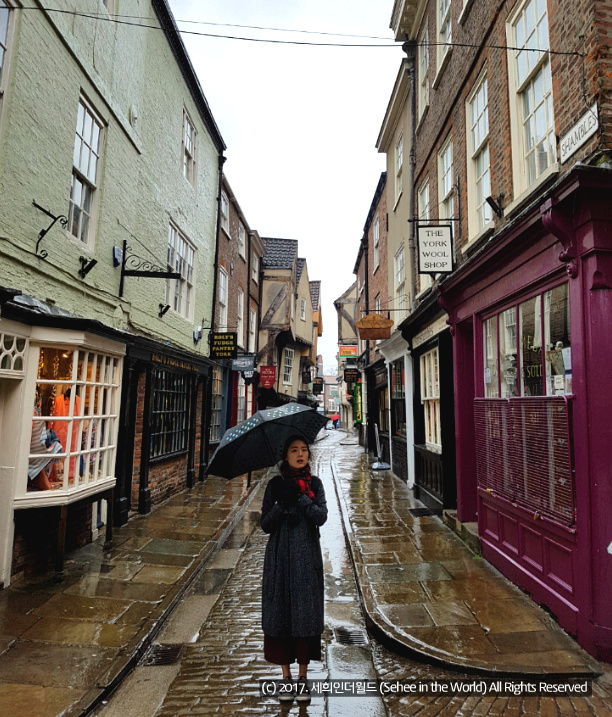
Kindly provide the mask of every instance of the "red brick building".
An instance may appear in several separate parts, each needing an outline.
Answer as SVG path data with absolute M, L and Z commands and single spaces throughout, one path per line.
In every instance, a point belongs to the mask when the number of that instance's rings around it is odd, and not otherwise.
M 445 349 L 446 365 L 436 360 L 429 400 L 435 409 L 436 389 L 444 382 L 454 385 L 454 416 L 438 416 L 443 428 L 451 424 L 456 450 L 457 515 L 460 521 L 477 521 L 484 556 L 537 601 L 547 606 L 584 647 L 602 659 L 612 660 L 612 617 L 606 603 L 612 588 L 610 564 L 612 483 L 606 446 L 612 441 L 611 391 L 606 358 L 611 351 L 610 314 L 612 227 L 609 210 L 612 182 L 610 41 L 612 10 L 608 4 L 585 0 L 514 0 L 500 5 L 492 0 L 396 0 L 391 23 L 398 41 L 404 41 L 413 82 L 414 215 L 424 224 L 449 224 L 453 227 L 455 269 L 450 275 L 439 275 L 401 327 L 409 343 L 424 332 L 423 317 L 433 316 L 438 303 L 447 313 L 453 344 Z

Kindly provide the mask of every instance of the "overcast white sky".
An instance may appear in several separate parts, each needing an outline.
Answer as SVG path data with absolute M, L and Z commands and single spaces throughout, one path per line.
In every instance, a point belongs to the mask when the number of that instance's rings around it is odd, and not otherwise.
M 392 48 L 333 48 L 285 45 L 182 35 L 227 148 L 226 175 L 251 228 L 266 236 L 298 239 L 300 256 L 306 258 L 310 280 L 321 280 L 324 333 L 318 345 L 326 368 L 336 365 L 337 319 L 333 303 L 354 281 L 353 269 L 366 217 L 385 161 L 374 147 L 403 54 L 400 44 Z M 314 42 L 378 42 L 365 40 L 204 25 L 184 24 L 180 20 L 375 36 L 393 41 L 389 25 L 394 0 L 205 0 L 169 0 L 179 28 L 198 32 Z

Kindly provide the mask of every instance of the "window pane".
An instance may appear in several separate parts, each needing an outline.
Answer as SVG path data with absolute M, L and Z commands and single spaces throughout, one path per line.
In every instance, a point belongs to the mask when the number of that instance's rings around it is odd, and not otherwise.
M 501 391 L 501 395 L 506 398 L 518 395 L 517 347 L 516 318 L 516 307 L 512 307 L 500 315 L 499 357 L 500 361 Z
M 568 285 L 564 284 L 545 293 L 544 298 L 545 312 L 544 317 L 545 321 L 546 369 L 546 395 L 562 395 L 572 393 L 571 353 L 569 315 Z
M 520 322 L 522 379 L 521 390 L 521 396 L 538 396 L 543 395 L 542 355 L 541 318 L 541 297 L 539 296 L 522 303 L 519 307 L 519 318 Z
M 499 397 L 498 379 L 497 358 L 497 317 L 492 317 L 483 323 L 483 333 L 484 345 L 483 349 L 484 361 L 484 379 L 485 397 Z

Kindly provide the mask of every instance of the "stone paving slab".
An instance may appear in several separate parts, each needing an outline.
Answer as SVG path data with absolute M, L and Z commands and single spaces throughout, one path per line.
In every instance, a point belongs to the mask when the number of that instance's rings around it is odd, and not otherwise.
M 542 676 L 593 676 L 602 673 L 602 667 L 553 621 L 549 615 L 481 558 L 472 554 L 467 546 L 436 516 L 412 517 L 408 508 L 422 507 L 405 484 L 390 472 L 374 473 L 370 468 L 368 459 L 359 448 L 345 446 L 335 452 L 332 461 L 332 472 L 341 507 L 344 527 L 360 588 L 362 603 L 371 627 L 390 646 L 436 664 L 486 675 L 511 674 Z
M 147 515 L 135 517 L 125 526 L 114 531 L 113 548 L 104 551 L 102 539 L 67 556 L 63 582 L 54 582 L 52 574 L 19 581 L 0 593 L 0 714 L 15 717 L 76 717 L 84 714 L 129 673 L 163 626 L 165 621 L 192 583 L 206 591 L 207 585 L 200 578 L 204 567 L 246 512 L 264 474 L 256 472 L 249 489 L 245 476 L 231 481 L 214 477 L 170 499 Z M 232 572 L 229 568 L 214 571 L 217 579 Z M 234 538 L 234 545 L 240 542 L 239 531 Z M 247 528 L 253 524 L 253 518 L 248 519 Z

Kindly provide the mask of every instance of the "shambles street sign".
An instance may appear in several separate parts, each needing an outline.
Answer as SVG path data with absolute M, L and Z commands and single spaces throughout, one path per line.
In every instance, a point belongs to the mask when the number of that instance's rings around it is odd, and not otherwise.
M 211 333 L 211 350 L 210 357 L 213 359 L 233 359 L 237 357 L 237 333 L 233 332 L 228 333 Z
M 449 273 L 453 272 L 452 230 L 450 225 L 419 225 L 417 229 L 419 274 L 428 274 Z
M 596 133 L 599 127 L 598 108 L 596 102 L 580 119 L 569 132 L 562 137 L 560 141 L 560 160 L 563 165 L 586 141 Z

